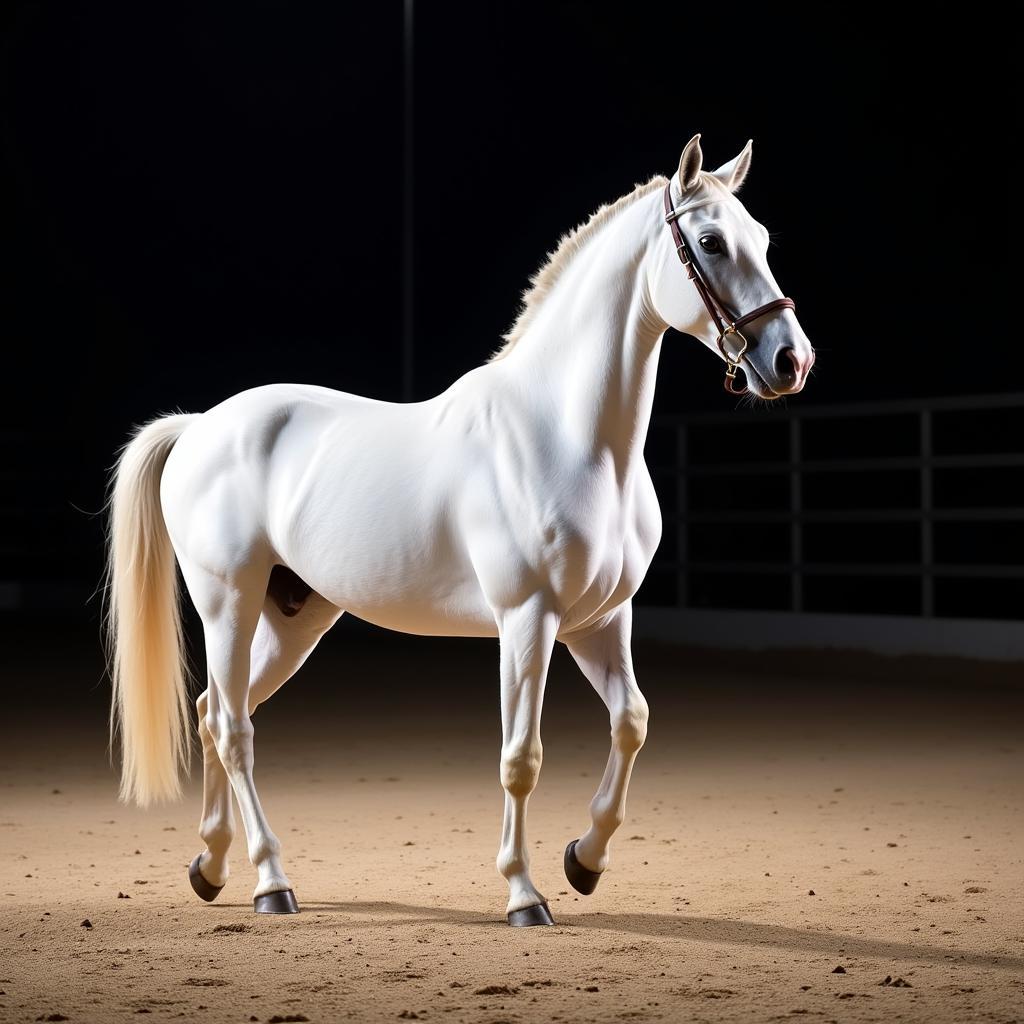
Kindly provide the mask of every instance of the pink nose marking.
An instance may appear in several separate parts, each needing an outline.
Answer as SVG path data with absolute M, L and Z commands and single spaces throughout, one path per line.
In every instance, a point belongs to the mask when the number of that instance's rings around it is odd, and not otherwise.
M 791 377 L 795 380 L 799 380 L 803 367 L 802 361 L 794 347 L 785 346 L 778 351 L 775 358 L 775 370 L 780 378 L 787 379 Z

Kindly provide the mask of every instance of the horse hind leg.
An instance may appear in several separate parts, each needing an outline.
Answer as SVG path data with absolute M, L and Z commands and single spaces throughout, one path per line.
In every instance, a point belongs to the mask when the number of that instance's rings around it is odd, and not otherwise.
M 339 618 L 342 611 L 309 589 L 297 611 L 282 609 L 279 597 L 273 593 L 274 577 L 272 573 L 267 595 L 251 648 L 251 668 L 249 690 L 249 710 L 250 714 L 290 679 L 305 661 L 323 635 Z M 198 831 L 207 848 L 195 857 L 189 868 L 190 883 L 198 896 L 209 902 L 218 896 L 229 876 L 228 853 L 235 831 L 230 783 L 207 723 L 209 693 L 207 689 L 197 700 L 198 725 L 204 762 L 203 810 Z M 297 589 L 292 587 L 289 596 L 293 599 Z
M 245 829 L 250 860 L 257 869 L 258 880 L 254 895 L 254 906 L 258 911 L 297 912 L 291 885 L 281 861 L 281 846 L 264 813 L 254 782 L 253 727 L 249 711 L 251 648 L 266 591 L 266 575 L 250 573 L 248 579 L 230 579 L 226 582 L 210 577 L 202 582 L 212 593 L 196 602 L 203 618 L 210 683 L 206 722 L 236 799 Z M 196 586 L 190 585 L 194 600 Z
M 198 833 L 206 845 L 206 850 L 196 856 L 190 864 L 188 874 L 193 889 L 200 898 L 208 902 L 215 900 L 226 883 L 229 875 L 227 856 L 234 834 L 234 822 L 230 785 L 207 722 L 210 687 L 197 700 L 198 729 L 202 748 L 204 767 L 203 794 L 203 810 Z
M 325 633 L 338 621 L 343 611 L 312 590 L 292 573 L 297 585 L 290 588 L 285 602 L 274 591 L 274 573 L 283 566 L 277 566 L 272 574 L 263 608 L 252 645 L 252 670 L 249 688 L 249 710 L 251 715 L 299 670 Z
M 253 728 L 250 713 L 250 682 L 251 650 L 266 597 L 269 571 L 250 567 L 223 578 L 184 563 L 181 568 L 204 626 L 209 677 L 205 722 L 217 754 L 229 780 L 245 826 L 249 856 L 259 875 L 254 895 L 254 908 L 259 912 L 281 913 L 296 912 L 298 908 L 282 864 L 280 843 L 270 827 L 259 800 L 253 778 Z

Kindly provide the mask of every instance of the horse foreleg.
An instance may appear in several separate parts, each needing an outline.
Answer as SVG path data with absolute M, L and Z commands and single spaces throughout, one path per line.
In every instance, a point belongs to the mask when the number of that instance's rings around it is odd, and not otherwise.
M 635 681 L 630 650 L 632 615 L 631 604 L 619 608 L 612 619 L 598 631 L 578 640 L 569 641 L 567 646 L 582 671 L 608 708 L 611 722 L 611 749 L 603 778 L 590 806 L 592 824 L 583 837 L 569 844 L 565 852 L 565 869 L 568 880 L 582 894 L 592 893 L 609 860 L 608 848 L 612 836 L 624 819 L 627 790 L 635 758 L 647 736 L 648 706 Z
M 252 645 L 248 707 L 250 714 L 282 686 L 299 669 L 325 632 L 343 612 L 315 593 L 296 616 L 285 616 L 272 600 L 266 599 Z M 227 856 L 234 834 L 233 810 L 230 784 L 206 721 L 209 699 L 208 689 L 197 700 L 198 726 L 204 762 L 203 810 L 198 832 L 208 848 L 191 863 L 189 874 L 192 886 L 200 897 L 208 901 L 214 900 L 225 884 L 229 874 Z
M 505 794 L 504 818 L 497 867 L 509 884 L 510 894 L 507 910 L 508 922 L 515 926 L 553 924 L 544 896 L 534 887 L 529 874 L 529 856 L 526 837 L 526 814 L 528 800 L 537 783 L 542 761 L 540 724 L 545 682 L 558 621 L 541 594 L 499 616 L 502 737 L 500 775 Z

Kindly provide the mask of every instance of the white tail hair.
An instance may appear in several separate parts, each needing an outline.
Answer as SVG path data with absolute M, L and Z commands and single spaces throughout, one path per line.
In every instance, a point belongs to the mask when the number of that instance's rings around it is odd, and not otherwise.
M 173 415 L 157 419 L 140 428 L 122 450 L 112 475 L 109 505 L 106 629 L 112 690 L 110 725 L 112 745 L 119 730 L 121 743 L 121 800 L 145 806 L 157 800 L 180 797 L 182 769 L 188 771 L 188 679 L 180 614 L 175 556 L 161 510 L 160 481 L 167 455 L 193 416 Z

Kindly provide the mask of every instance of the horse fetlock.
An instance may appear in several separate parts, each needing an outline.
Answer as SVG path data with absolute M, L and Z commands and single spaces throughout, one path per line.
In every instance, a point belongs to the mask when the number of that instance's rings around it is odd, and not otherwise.
M 220 888 L 225 885 L 229 877 L 229 866 L 226 854 L 227 849 L 208 849 L 199 856 L 199 867 L 202 877 L 213 887 Z
M 276 892 L 284 892 L 292 890 L 292 885 L 280 865 L 276 865 L 275 870 L 261 871 L 258 881 L 253 893 L 253 899 Z
M 280 845 L 275 836 L 268 831 L 262 842 L 250 845 L 250 860 L 257 869 L 258 877 L 257 884 L 253 894 L 254 898 L 278 891 L 289 890 L 293 887 L 285 872 L 280 856 Z
M 529 858 L 525 849 L 521 850 L 511 846 L 500 848 L 496 860 L 496 866 L 499 873 L 511 883 L 513 878 L 525 878 L 529 881 Z
M 255 837 L 253 842 L 248 845 L 248 852 L 251 863 L 258 867 L 265 864 L 279 866 L 281 850 L 281 844 L 274 834 L 268 832 Z
M 614 832 L 623 824 L 625 817 L 625 810 L 623 800 L 610 800 L 602 794 L 598 794 L 591 802 L 590 811 L 594 829 L 609 837 Z
M 234 836 L 234 827 L 232 823 L 220 815 L 203 818 L 199 828 L 199 835 L 211 852 L 226 851 L 230 846 Z
M 536 888 L 525 871 L 511 876 L 506 876 L 509 884 L 509 899 L 505 913 L 509 913 L 546 902 L 545 898 Z
M 577 862 L 588 871 L 594 873 L 602 873 L 607 867 L 610 859 L 609 855 L 607 833 L 603 833 L 604 837 L 598 835 L 596 825 L 577 841 L 574 852 Z

